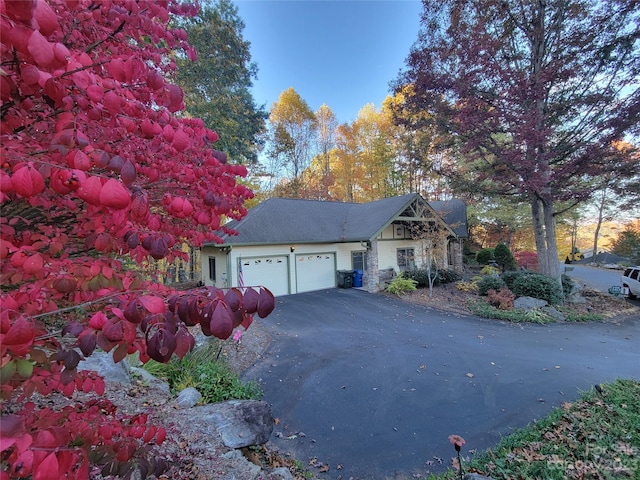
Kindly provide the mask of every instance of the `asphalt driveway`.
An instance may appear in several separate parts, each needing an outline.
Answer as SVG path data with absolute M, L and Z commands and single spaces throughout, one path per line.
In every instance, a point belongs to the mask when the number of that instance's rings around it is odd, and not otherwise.
M 261 322 L 274 339 L 264 357 L 245 373 L 245 379 L 258 379 L 278 421 L 271 442 L 282 452 L 288 452 L 304 463 L 316 457 L 316 464 L 330 465 L 322 479 L 368 479 L 405 478 L 445 470 L 455 453 L 446 437 L 457 433 L 467 440 L 463 453 L 475 448 L 480 451 L 493 446 L 502 436 L 547 414 L 554 407 L 577 398 L 581 390 L 619 378 L 640 378 L 640 320 L 630 319 L 622 323 L 519 325 L 443 313 L 421 306 L 413 306 L 396 299 L 352 289 L 332 289 L 277 298 L 276 310 Z

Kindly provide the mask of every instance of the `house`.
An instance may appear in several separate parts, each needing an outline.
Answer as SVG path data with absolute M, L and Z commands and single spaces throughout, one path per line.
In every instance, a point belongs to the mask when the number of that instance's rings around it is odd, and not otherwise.
M 418 194 L 408 194 L 362 204 L 278 198 L 269 199 L 251 209 L 244 219 L 226 225 L 238 232 L 236 236 L 224 235 L 222 244 L 207 244 L 201 248 L 203 283 L 221 288 L 240 285 L 265 286 L 277 296 L 337 287 L 339 272 L 346 270 L 362 270 L 364 288 L 371 292 L 380 290 L 385 279 L 402 271 L 425 266 L 430 258 L 441 267 L 462 271 L 462 242 L 467 236 L 466 205 L 460 200 L 427 202 Z

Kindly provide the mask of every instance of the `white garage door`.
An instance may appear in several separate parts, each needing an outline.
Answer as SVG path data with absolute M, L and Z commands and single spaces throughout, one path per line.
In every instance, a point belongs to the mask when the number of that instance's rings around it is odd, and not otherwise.
M 320 254 L 302 254 L 296 255 L 296 267 L 297 289 L 298 293 L 336 287 L 335 253 L 322 253 Z
M 241 259 L 244 284 L 247 286 L 263 286 L 268 289 L 276 296 L 289 294 L 288 256 L 274 256 L 272 257 L 265 257 L 253 258 L 249 257 Z

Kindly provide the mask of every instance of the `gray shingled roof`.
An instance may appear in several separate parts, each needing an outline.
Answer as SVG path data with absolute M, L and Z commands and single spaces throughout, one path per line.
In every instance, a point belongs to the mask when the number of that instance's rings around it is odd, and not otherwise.
M 294 199 L 271 198 L 250 209 L 246 217 L 238 222 L 231 222 L 227 226 L 239 232 L 237 236 L 222 236 L 224 243 L 237 245 L 299 243 L 328 243 L 362 241 L 372 239 L 400 213 L 417 198 L 419 194 L 409 194 L 362 204 Z M 465 217 L 464 225 L 461 230 L 466 237 L 466 207 L 462 201 L 456 207 L 464 207 L 462 212 L 456 212 L 456 218 Z M 452 211 L 448 216 L 454 216 Z

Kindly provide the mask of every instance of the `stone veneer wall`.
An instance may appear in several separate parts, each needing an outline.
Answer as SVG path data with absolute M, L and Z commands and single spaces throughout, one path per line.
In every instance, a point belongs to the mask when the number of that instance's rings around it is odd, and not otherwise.
M 366 290 L 371 293 L 375 293 L 379 291 L 379 282 L 378 259 L 378 241 L 374 239 L 371 243 L 371 247 L 368 249 L 367 256 L 367 263 L 368 261 L 367 269 Z

